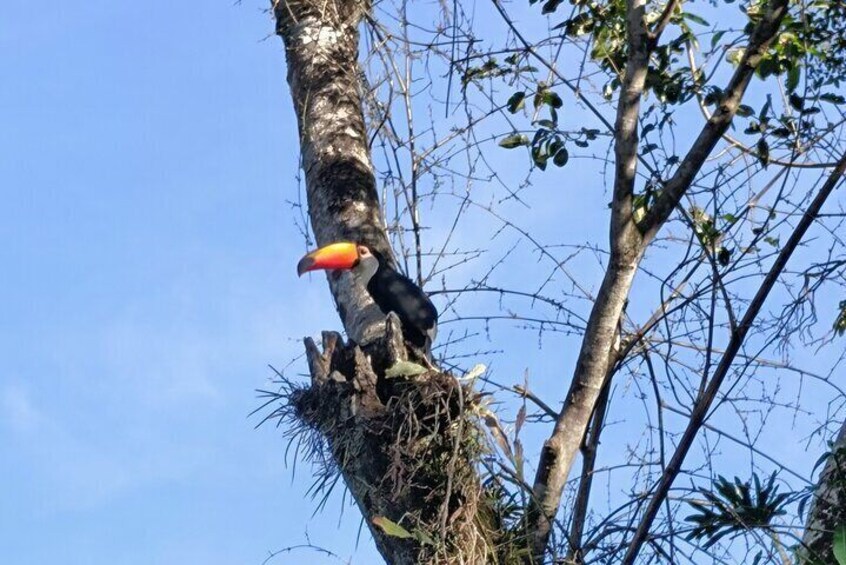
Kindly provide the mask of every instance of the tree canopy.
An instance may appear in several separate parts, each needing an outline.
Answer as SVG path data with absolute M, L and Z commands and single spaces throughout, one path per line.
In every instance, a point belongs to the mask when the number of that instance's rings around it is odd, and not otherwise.
M 846 516 L 818 502 L 840 497 L 845 393 L 841 382 L 846 328 L 846 251 L 843 176 L 846 165 L 846 5 L 837 0 L 653 1 L 537 0 L 481 3 L 333 0 L 319 5 L 291 0 L 273 4 L 278 28 L 287 48 L 289 81 L 298 115 L 308 209 L 299 217 L 307 244 L 348 237 L 380 247 L 436 300 L 442 320 L 435 356 L 442 372 L 430 382 L 461 398 L 461 409 L 420 400 L 413 408 L 390 404 L 398 389 L 370 400 L 423 416 L 427 410 L 447 410 L 446 426 L 466 426 L 457 436 L 429 427 L 424 432 L 447 442 L 428 455 L 454 452 L 450 469 L 475 470 L 458 496 L 446 476 L 428 486 L 441 510 L 430 517 L 404 495 L 374 504 L 353 478 L 368 475 L 355 465 L 379 460 L 379 436 L 363 456 L 302 410 L 306 391 L 325 400 L 332 373 L 359 392 L 367 361 L 339 362 L 339 336 L 325 339 L 323 354 L 309 341 L 311 386 L 287 382 L 276 416 L 312 433 L 311 455 L 323 464 L 323 479 L 344 475 L 384 555 L 409 563 L 423 554 L 445 562 L 479 562 L 462 553 L 468 540 L 489 545 L 485 560 L 596 563 L 668 562 L 830 563 L 846 552 Z M 351 278 L 329 278 L 348 335 L 361 346 L 387 331 Z M 403 462 L 407 482 L 438 475 Z M 365 352 L 397 362 L 398 345 Z M 823 486 L 834 494 L 814 498 L 816 478 L 825 467 Z M 373 361 L 369 380 L 384 383 L 384 367 Z M 350 421 L 375 421 L 377 412 L 346 414 Z M 401 434 L 406 420 L 391 422 L 391 437 Z M 473 527 L 449 529 L 464 520 Z

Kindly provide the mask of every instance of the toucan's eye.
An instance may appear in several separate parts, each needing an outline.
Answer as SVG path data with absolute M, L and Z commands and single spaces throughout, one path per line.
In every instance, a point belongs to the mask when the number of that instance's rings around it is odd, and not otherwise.
M 368 248 L 364 246 L 360 246 L 358 249 L 359 255 L 365 257 L 371 254 Z

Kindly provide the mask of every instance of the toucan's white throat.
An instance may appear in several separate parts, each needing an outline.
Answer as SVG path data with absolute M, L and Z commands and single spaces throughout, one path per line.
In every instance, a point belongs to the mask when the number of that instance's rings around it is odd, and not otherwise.
M 357 267 L 356 273 L 361 283 L 366 286 L 375 274 L 378 269 L 379 265 L 378 259 L 375 256 L 371 255 L 370 256 L 361 258 Z

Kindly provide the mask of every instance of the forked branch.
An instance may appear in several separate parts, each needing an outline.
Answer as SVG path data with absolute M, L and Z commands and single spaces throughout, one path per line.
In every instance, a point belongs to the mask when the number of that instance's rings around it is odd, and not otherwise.
M 800 220 L 769 270 L 740 322 L 732 334 L 728 345 L 706 389 L 693 408 L 688 424 L 671 459 L 665 469 L 626 553 L 622 563 L 626 565 L 633 563 L 643 544 L 648 538 L 649 530 L 674 481 L 677 477 L 699 431 L 703 425 L 717 397 L 722 384 L 727 376 L 745 340 L 767 297 L 781 276 L 787 263 L 801 242 L 807 231 L 818 217 L 822 207 L 841 181 L 846 170 L 846 153 L 841 158 Z
M 616 341 L 622 313 L 644 251 L 675 209 L 734 117 L 756 68 L 776 35 L 787 12 L 788 0 L 771 0 L 763 16 L 753 30 L 740 64 L 729 82 L 719 108 L 705 125 L 673 176 L 666 182 L 654 205 L 640 225 L 635 225 L 632 215 L 632 199 L 638 156 L 637 124 L 649 57 L 653 44 L 645 19 L 645 1 L 629 0 L 627 4 L 627 64 L 620 91 L 615 129 L 615 175 L 610 226 L 610 258 L 600 290 L 593 306 L 570 387 L 552 433 L 542 450 L 534 485 L 535 510 L 530 516 L 533 557 L 539 560 L 546 550 L 553 520 L 558 511 L 565 484 L 603 385 L 610 359 L 616 354 Z

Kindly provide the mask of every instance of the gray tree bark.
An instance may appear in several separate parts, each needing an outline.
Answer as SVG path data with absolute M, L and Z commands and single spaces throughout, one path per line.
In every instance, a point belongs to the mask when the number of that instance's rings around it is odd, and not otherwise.
M 305 177 L 309 215 L 318 246 L 345 239 L 360 242 L 378 250 L 393 263 L 393 256 L 382 220 L 362 109 L 358 60 L 359 24 L 369 5 L 361 0 L 330 1 L 290 0 L 274 0 L 273 8 L 277 23 L 277 33 L 283 38 L 286 49 L 288 80 L 297 117 L 302 165 Z M 357 285 L 351 273 L 329 273 L 327 277 L 343 324 L 349 337 L 359 344 L 364 344 L 384 334 L 384 317 L 361 285 Z
M 484 437 L 476 425 L 476 398 L 452 376 L 433 369 L 413 377 L 386 377 L 385 370 L 408 357 L 397 317 L 392 314 L 386 319 L 359 281 L 350 273 L 328 273 L 328 281 L 349 342 L 334 332 L 324 332 L 322 352 L 310 338 L 305 343 L 312 381 L 308 388 L 292 384 L 281 417 L 309 438 L 317 459 L 328 462 L 324 470 L 328 477 L 340 473 L 364 517 L 381 554 L 389 564 L 495 562 L 502 530 L 481 483 L 476 467 L 484 447 Z M 370 5 L 362 0 L 273 0 L 278 32 L 285 44 L 290 89 L 297 117 L 310 220 L 319 246 L 341 239 L 364 243 L 394 262 L 379 204 L 363 113 L 358 54 L 359 26 Z
M 705 125 L 673 175 L 663 185 L 663 191 L 643 221 L 637 225 L 633 218 L 632 199 L 637 162 L 638 138 L 637 121 L 650 50 L 661 31 L 660 25 L 650 33 L 645 20 L 645 1 L 627 0 L 627 42 L 629 55 L 618 102 L 615 130 L 615 175 L 609 238 L 610 256 L 604 279 L 592 309 L 568 392 L 552 433 L 544 444 L 533 486 L 535 506 L 531 515 L 529 528 L 532 533 L 532 552 L 537 560 L 547 550 L 552 524 L 559 507 L 566 482 L 603 385 L 616 358 L 619 323 L 640 262 L 647 247 L 668 219 L 733 119 L 761 57 L 775 36 L 787 11 L 788 0 L 770 0 L 763 17 L 753 30 L 741 61 L 724 91 L 719 109 Z M 634 559 L 654 516 L 646 516 L 625 560 Z
M 385 379 L 385 368 L 409 355 L 399 337 L 398 320 L 387 322 L 359 283 L 349 274 L 329 274 L 329 284 L 350 342 L 345 344 L 338 334 L 325 333 L 322 353 L 309 339 L 306 343 L 313 384 L 292 394 L 291 404 L 298 419 L 322 437 L 369 525 L 382 555 L 391 563 L 466 563 L 543 561 L 566 480 L 605 381 L 618 356 L 619 323 L 643 253 L 670 216 L 732 120 L 757 65 L 778 30 L 787 8 L 787 0 L 769 0 L 765 16 L 755 26 L 741 62 L 725 89 L 719 110 L 711 117 L 673 175 L 665 181 L 657 202 L 640 223 L 634 221 L 632 202 L 638 158 L 638 118 L 649 56 L 669 16 L 650 31 L 646 24 L 644 0 L 627 0 L 628 54 L 615 127 L 615 176 L 609 239 L 611 255 L 605 277 L 593 307 L 565 402 L 542 452 L 533 486 L 534 497 L 526 525 L 529 540 L 507 539 L 489 497 L 483 495 L 475 464 L 481 442 L 473 420 L 466 416 L 474 401 L 471 392 L 456 384 L 455 379 L 436 370 L 412 379 Z M 358 27 L 369 6 L 364 0 L 273 0 L 277 29 L 286 46 L 289 83 L 297 116 L 310 217 L 318 245 L 342 239 L 363 242 L 393 259 L 381 214 L 362 110 L 358 61 Z M 654 517 L 648 511 L 627 556 L 627 562 L 634 560 Z M 372 522 L 377 517 L 404 524 L 408 536 L 389 535 Z M 528 544 L 530 551 L 504 555 L 501 547 L 517 551 Z M 421 449 L 419 440 L 424 437 L 433 443 Z M 664 487 L 668 488 L 675 476 L 667 477 Z
M 807 521 L 804 535 L 802 553 L 806 563 L 836 563 L 832 550 L 834 533 L 837 528 L 846 527 L 846 423 L 845 421 L 832 447 L 830 454 L 821 474 L 814 494 L 814 498 Z

